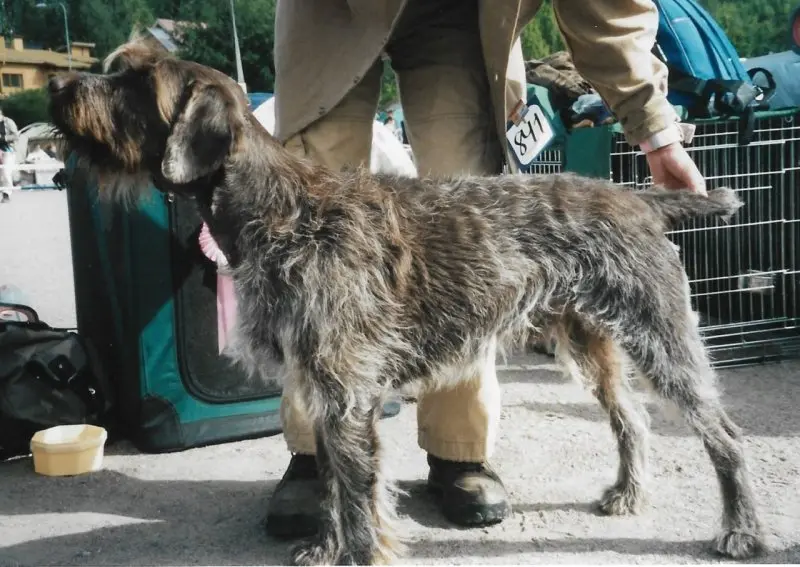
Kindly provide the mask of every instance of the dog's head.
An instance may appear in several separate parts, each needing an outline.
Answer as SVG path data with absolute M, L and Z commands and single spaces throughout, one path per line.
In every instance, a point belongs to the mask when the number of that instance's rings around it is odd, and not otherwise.
M 226 75 L 205 66 L 162 55 L 137 38 L 119 47 L 105 60 L 105 74 L 72 74 L 53 77 L 49 83 L 50 109 L 53 121 L 64 137 L 69 148 L 112 186 L 117 179 L 151 176 L 157 186 L 181 186 L 214 174 L 237 149 L 247 120 L 247 101 L 240 87 Z

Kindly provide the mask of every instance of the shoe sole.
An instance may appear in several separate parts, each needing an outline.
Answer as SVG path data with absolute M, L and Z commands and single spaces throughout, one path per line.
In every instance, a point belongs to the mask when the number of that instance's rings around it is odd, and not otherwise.
M 494 504 L 469 504 L 457 506 L 449 505 L 445 502 L 443 490 L 439 486 L 428 484 L 428 491 L 440 499 L 441 508 L 444 515 L 449 521 L 459 526 L 472 527 L 481 527 L 494 525 L 499 523 L 511 515 L 512 510 L 511 505 L 507 502 L 501 502 Z

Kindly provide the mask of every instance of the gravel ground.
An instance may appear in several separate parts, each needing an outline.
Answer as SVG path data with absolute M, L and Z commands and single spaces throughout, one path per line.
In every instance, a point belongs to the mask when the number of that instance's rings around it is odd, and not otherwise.
M 546 358 L 531 356 L 512 360 L 499 372 L 505 400 L 500 436 L 493 461 L 510 491 L 515 513 L 503 523 L 487 529 L 460 529 L 447 524 L 424 489 L 425 457 L 416 444 L 414 406 L 405 406 L 399 415 L 380 424 L 391 472 L 407 494 L 400 499 L 402 530 L 408 538 L 408 551 L 402 563 L 449 564 L 530 564 L 707 563 L 720 561 L 709 552 L 708 542 L 717 528 L 721 510 L 716 478 L 699 440 L 681 423 L 652 405 L 650 503 L 640 516 L 609 518 L 596 515 L 592 503 L 616 475 L 616 449 L 606 418 L 586 390 L 555 373 Z M 260 527 L 267 502 L 289 459 L 281 435 L 163 455 L 142 455 L 124 442 L 108 446 L 104 470 L 89 476 L 57 479 L 34 475 L 29 458 L 0 464 L 0 565 L 253 565 L 286 563 L 290 545 L 270 539 Z M 784 363 L 722 371 L 720 381 L 731 416 L 744 430 L 748 458 L 771 549 L 760 563 L 800 563 L 800 361 Z M 54 325 L 73 325 L 74 315 L 64 194 L 56 192 L 16 193 L 11 205 L 0 205 L 0 283 L 12 283 L 24 289 L 44 319 Z

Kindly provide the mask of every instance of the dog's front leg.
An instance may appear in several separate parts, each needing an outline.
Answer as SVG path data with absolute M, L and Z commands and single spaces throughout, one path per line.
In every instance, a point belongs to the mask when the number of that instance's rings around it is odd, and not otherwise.
M 316 457 L 325 492 L 319 533 L 316 538 L 295 548 L 292 559 L 295 565 L 345 564 L 368 565 L 390 562 L 396 550 L 396 544 L 389 525 L 394 509 L 389 497 L 389 485 L 380 472 L 377 424 L 381 409 L 380 399 L 376 398 L 373 404 L 353 407 L 325 400 L 323 413 L 315 419 Z

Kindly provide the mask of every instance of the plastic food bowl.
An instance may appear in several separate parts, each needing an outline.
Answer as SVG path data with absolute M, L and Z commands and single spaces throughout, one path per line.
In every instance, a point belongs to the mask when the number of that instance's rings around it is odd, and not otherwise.
M 102 464 L 107 433 L 104 428 L 86 424 L 78 424 L 52 427 L 38 432 L 32 437 L 30 445 L 33 456 L 34 468 L 35 472 L 49 476 L 66 476 L 77 475 L 99 470 Z

